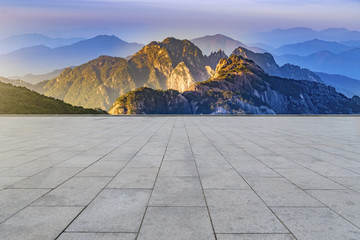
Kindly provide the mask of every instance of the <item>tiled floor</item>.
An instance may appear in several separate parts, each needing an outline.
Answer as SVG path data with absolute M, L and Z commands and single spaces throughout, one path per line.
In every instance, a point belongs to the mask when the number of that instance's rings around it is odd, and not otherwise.
M 55 239 L 68 240 L 163 240 L 295 240 L 360 240 L 360 118 L 356 117 L 146 117 L 47 117 L 0 117 L 0 239 L 29 240 Z

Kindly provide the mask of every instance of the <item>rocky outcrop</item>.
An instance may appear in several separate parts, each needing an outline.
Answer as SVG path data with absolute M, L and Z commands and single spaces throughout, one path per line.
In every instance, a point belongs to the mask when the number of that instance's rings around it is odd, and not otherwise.
M 333 88 L 316 82 L 292 80 L 269 75 L 263 71 L 260 67 L 251 60 L 233 54 L 231 57 L 220 61 L 217 67 L 213 78 L 206 81 L 194 84 L 181 94 L 176 92 L 176 98 L 160 97 L 156 103 L 152 94 L 148 94 L 149 90 L 144 90 L 140 89 L 135 92 L 129 92 L 129 96 L 136 95 L 138 99 L 133 102 L 127 97 L 125 101 L 123 96 L 114 104 L 113 109 L 124 109 L 121 104 L 119 108 L 119 102 L 125 103 L 129 106 L 132 106 L 130 113 L 135 113 L 164 112 L 164 106 L 173 106 L 172 109 L 181 109 L 181 113 L 188 113 L 188 108 L 192 114 L 347 114 L 360 113 L 360 99 L 357 97 L 350 99 L 339 93 Z M 150 102 L 151 110 L 147 112 L 144 102 Z M 125 112 L 123 111 L 112 111 L 111 114 L 115 114 Z M 161 111 L 156 109 L 156 105 L 160 106 Z M 164 96 L 163 92 L 154 94 Z M 136 106 L 140 106 L 142 110 L 137 110 Z

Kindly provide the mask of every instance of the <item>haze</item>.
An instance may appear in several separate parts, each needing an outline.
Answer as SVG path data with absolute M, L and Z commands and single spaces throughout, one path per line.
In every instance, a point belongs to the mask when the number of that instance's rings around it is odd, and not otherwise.
M 353 30 L 359 30 L 360 14 L 360 0 L 307 0 L 303 1 L 291 0 L 225 0 L 219 1 L 211 0 L 185 1 L 167 0 L 149 0 L 135 1 L 113 0 L 31 0 L 1 0 L 0 5 L 0 38 L 16 34 L 31 33 L 40 33 L 55 37 L 90 37 L 100 34 L 114 34 L 127 41 L 133 41 L 144 43 L 154 40 L 161 40 L 167 36 L 171 36 L 189 39 L 207 34 L 221 33 L 245 41 L 254 41 L 251 37 L 254 32 L 271 30 L 275 28 L 308 27 L 315 29 L 322 29 L 330 27 L 343 27 Z

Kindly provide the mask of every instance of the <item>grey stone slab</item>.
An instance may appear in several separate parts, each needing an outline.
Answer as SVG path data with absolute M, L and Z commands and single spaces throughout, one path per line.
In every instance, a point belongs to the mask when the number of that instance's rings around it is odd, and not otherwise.
M 140 240 L 180 240 L 185 239 L 208 240 L 213 240 L 215 239 L 206 207 L 149 207 L 146 213 L 138 238 Z
M 128 167 L 150 167 L 159 168 L 162 160 L 163 158 L 163 156 L 152 156 L 140 155 L 136 155 L 134 158 L 133 157 L 127 166 Z
M 35 175 L 17 183 L 9 187 L 14 188 L 54 188 L 56 187 L 73 176 L 81 170 L 81 168 L 50 168 L 48 169 Z
M 296 240 L 294 236 L 290 234 L 270 234 L 264 233 L 266 234 L 217 234 L 217 239 L 220 240 Z
M 253 191 L 249 190 L 205 190 L 205 195 L 216 233 L 288 233 L 287 230 L 265 204 L 261 200 Z
M 6 221 L 0 224 L 0 239 L 9 240 L 29 239 L 44 240 L 55 239 L 66 227 L 77 215 L 82 209 L 78 207 L 28 207 Z
M 69 167 L 73 168 L 80 167 L 87 167 L 89 166 L 100 159 L 102 157 L 98 155 L 82 154 L 80 154 L 65 161 L 57 165 L 57 167 Z
M 272 208 L 275 213 L 289 229 L 294 235 L 298 239 L 305 239 L 328 240 L 351 240 L 360 239 L 360 230 L 356 227 L 329 209 L 327 208 Z
M 310 190 L 309 193 L 317 199 L 336 212 L 360 228 L 360 193 L 349 190 Z
M 61 234 L 57 240 L 135 240 L 137 234 L 133 233 L 68 233 L 66 232 Z
M 27 177 L 0 177 L 0 190 L 1 190 L 9 186 L 26 178 Z
M 277 172 L 284 177 L 299 187 L 303 189 L 344 189 L 344 187 L 329 179 L 309 170 L 305 169 L 278 169 Z
M 56 162 L 40 160 L 34 160 L 34 161 L 15 167 L 1 173 L 0 174 L 2 176 L 25 177 L 29 177 L 47 169 L 57 164 Z
M 331 180 L 332 180 L 351 189 L 354 190 L 360 190 L 360 177 L 355 178 L 341 177 L 332 177 Z
M 283 178 L 248 178 L 247 180 L 250 185 L 255 191 L 265 202 L 269 206 L 318 206 L 320 207 L 324 205 L 322 204 L 310 195 L 293 184 L 287 180 Z
M 4 221 L 7 218 L 11 216 L 22 209 L 27 206 L 40 197 L 45 194 L 50 190 L 47 189 L 5 189 L 1 191 L 0 192 L 0 222 Z
M 256 156 L 257 159 L 271 168 L 276 169 L 283 169 L 292 168 L 290 169 L 299 168 L 303 168 L 303 167 L 286 158 L 282 156 L 276 155 L 278 156 L 264 155 L 259 155 L 261 156 Z
M 253 163 L 249 164 L 243 163 L 233 163 L 232 165 L 240 174 L 242 176 L 246 178 L 247 177 L 279 177 L 279 174 L 274 171 L 270 168 L 260 163 Z
M 155 179 L 158 172 L 158 168 L 136 168 L 126 167 L 111 181 L 107 187 L 108 188 L 145 188 L 152 189 L 154 185 Z
M 195 163 L 194 161 L 168 161 L 162 163 L 161 168 L 159 174 L 159 176 L 170 176 L 187 177 L 198 176 L 198 174 Z
M 138 231 L 146 209 L 147 204 L 150 194 L 149 190 L 119 189 L 106 189 L 101 192 L 94 200 L 75 220 L 66 230 L 69 232 L 127 232 L 129 233 Z
M 226 169 L 210 168 L 199 168 L 199 171 L 201 179 L 202 184 L 204 189 L 249 189 L 248 185 L 243 179 L 234 169 L 230 168 Z
M 190 146 L 188 149 L 187 147 L 182 150 L 180 150 L 179 151 L 178 146 L 172 148 L 170 147 L 168 147 L 164 157 L 164 161 L 180 161 L 178 160 L 184 161 L 189 160 L 187 161 L 191 161 L 194 159 Z M 172 149 L 177 149 L 175 150 L 170 150 Z
M 85 176 L 92 177 L 90 176 L 97 177 L 104 177 L 108 176 L 109 177 L 113 177 L 119 173 L 122 168 L 126 165 L 126 162 L 118 161 L 102 161 L 100 160 L 77 174 L 77 176 Z
M 205 206 L 205 202 L 200 183 L 198 177 L 161 177 L 159 176 L 156 182 L 149 204 L 151 206 Z
M 84 206 L 88 205 L 93 198 L 100 192 L 111 179 L 110 177 L 74 177 L 69 180 L 55 189 L 45 195 L 32 204 L 34 205 L 45 206 Z

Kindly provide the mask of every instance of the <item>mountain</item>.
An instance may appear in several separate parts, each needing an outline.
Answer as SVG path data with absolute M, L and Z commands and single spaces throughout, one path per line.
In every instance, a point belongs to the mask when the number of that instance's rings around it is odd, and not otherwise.
M 210 79 L 206 81 L 194 84 L 182 93 L 171 90 L 162 91 L 145 88 L 140 89 L 130 92 L 116 100 L 109 112 L 111 114 L 135 114 L 170 113 L 205 114 L 321 114 L 360 113 L 360 97 L 354 97 L 350 99 L 339 93 L 333 88 L 319 83 L 307 81 L 297 81 L 268 75 L 256 64 L 252 61 L 237 55 L 233 55 L 226 59 L 222 59 L 217 66 L 215 75 Z
M 343 28 L 330 28 L 320 31 L 316 31 L 310 28 L 305 28 L 299 27 L 301 28 L 280 29 L 276 29 L 272 31 L 268 32 L 257 33 L 254 37 L 258 40 L 265 43 L 275 47 L 279 47 L 286 44 L 294 44 L 299 42 L 308 41 L 314 39 L 318 39 L 328 41 L 334 41 L 338 42 L 354 40 L 360 40 L 360 31 L 351 31 L 347 29 Z
M 267 73 L 271 75 L 276 76 L 298 80 L 305 80 L 322 83 L 321 78 L 314 73 L 307 69 L 299 68 L 301 67 L 289 64 L 286 64 L 281 67 L 277 64 L 273 56 L 269 53 L 255 53 L 245 48 L 239 47 L 233 51 L 232 55 L 238 55 L 253 61 L 263 69 Z
M 272 53 L 277 55 L 292 54 L 303 56 L 309 55 L 320 51 L 329 51 L 335 53 L 339 53 L 348 50 L 350 50 L 350 47 L 346 46 L 346 45 L 335 42 L 323 41 L 324 40 L 315 39 L 313 40 L 307 41 L 299 43 L 294 44 L 290 44 L 282 46 L 272 51 Z
M 41 82 L 36 84 L 32 84 L 22 80 L 16 79 L 9 79 L 2 77 L 0 77 L 0 82 L 7 83 L 11 84 L 11 85 L 20 87 L 24 87 L 30 90 L 35 91 L 41 94 L 45 93 L 44 92 L 43 87 L 45 86 L 46 82 L 46 81 Z
M 80 41 L 85 40 L 84 38 L 51 38 L 47 36 L 41 34 L 37 34 L 33 33 L 34 34 L 26 34 L 11 36 L 0 40 L 0 54 L 10 53 L 11 52 L 22 48 L 40 45 L 43 45 L 52 48 L 54 48 L 68 45 L 73 44 Z
M 66 67 L 79 65 L 102 55 L 125 57 L 133 54 L 140 49 L 141 49 L 142 45 L 135 43 L 127 43 L 114 36 L 101 35 L 90 39 L 81 41 L 70 45 L 57 48 L 50 48 L 43 45 L 24 48 L 4 55 L 0 55 L 0 74 L 4 76 L 16 76 L 28 74 L 41 74 Z
M 0 82 L 0 114 L 98 114 L 99 112 L 95 110 L 91 109 L 85 109 L 81 107 L 75 107 L 69 104 L 64 103 L 63 101 L 44 96 L 33 91 L 31 91 L 23 87 L 17 87 L 7 83 Z
M 36 84 L 43 81 L 48 80 L 55 78 L 60 75 L 60 73 L 65 69 L 58 69 L 51 72 L 43 74 L 35 75 L 31 74 L 27 74 L 23 76 L 14 76 L 10 77 L 10 79 L 17 80 L 21 80 L 32 84 Z
M 207 57 L 202 54 L 201 50 L 188 40 L 178 40 L 174 38 L 168 38 L 161 42 L 153 42 L 143 48 L 128 60 L 122 58 L 103 56 L 72 69 L 65 69 L 57 78 L 50 81 L 45 85 L 44 90 L 46 95 L 61 99 L 70 104 L 93 108 L 100 108 L 108 110 L 117 97 L 137 88 L 146 86 L 157 89 L 175 89 L 182 92 L 194 83 L 207 80 L 215 70 L 208 66 L 225 54 L 223 52 L 215 53 Z
M 355 95 L 360 96 L 360 80 L 349 78 L 341 75 L 335 74 L 329 74 L 318 72 L 316 72 L 317 75 L 321 77 L 321 78 L 327 86 L 328 85 L 335 87 L 337 91 L 349 97 L 351 97 Z
M 230 54 L 234 49 L 240 46 L 254 51 L 257 52 L 262 52 L 266 51 L 262 49 L 257 47 L 251 47 L 247 46 L 241 42 L 220 34 L 215 34 L 217 35 L 210 35 L 198 38 L 192 39 L 191 42 L 192 42 L 201 49 L 204 54 L 209 55 L 213 52 L 219 50 L 219 49 L 223 50 L 226 54 Z
M 313 71 L 324 72 L 331 74 L 340 74 L 351 78 L 360 79 L 360 71 L 357 70 L 360 69 L 360 48 L 355 48 L 357 49 L 353 49 L 339 53 L 334 53 L 327 51 L 323 51 L 312 54 L 307 56 L 289 55 L 284 55 L 276 57 L 276 60 L 280 63 L 290 63 L 298 65 L 302 67 L 308 68 Z

